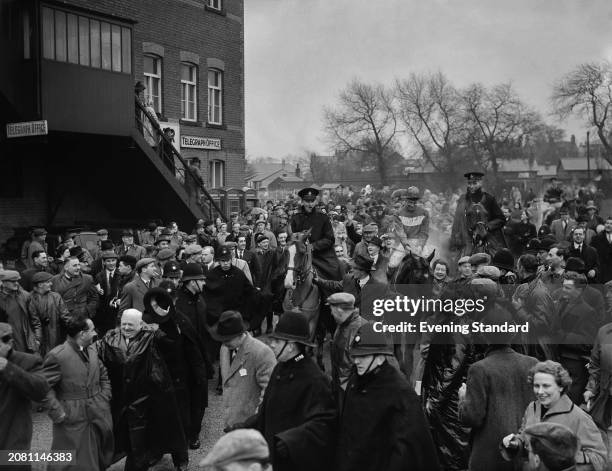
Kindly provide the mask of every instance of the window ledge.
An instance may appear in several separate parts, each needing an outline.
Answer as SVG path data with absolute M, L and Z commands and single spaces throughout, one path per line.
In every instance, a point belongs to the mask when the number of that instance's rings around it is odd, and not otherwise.
M 218 15 L 223 16 L 225 17 L 227 14 L 225 8 L 219 9 L 221 10 L 213 8 L 206 4 L 205 6 L 205 10 Z
M 179 124 L 187 126 L 196 127 L 204 127 L 203 124 L 203 122 L 199 121 L 195 121 L 183 119 L 179 119 Z
M 224 124 L 220 124 L 206 123 L 206 127 L 212 129 L 226 130 L 227 128 L 228 127 Z

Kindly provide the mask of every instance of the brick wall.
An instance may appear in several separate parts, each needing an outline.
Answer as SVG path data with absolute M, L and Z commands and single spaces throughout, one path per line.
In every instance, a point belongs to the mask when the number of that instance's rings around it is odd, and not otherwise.
M 67 0 L 65 4 L 89 9 L 93 11 L 135 21 L 133 37 L 133 52 L 135 79 L 143 82 L 143 43 L 151 43 L 163 47 L 164 53 L 162 60 L 162 117 L 173 123 L 180 120 L 180 67 L 182 51 L 199 56 L 197 91 L 198 120 L 196 124 L 181 123 L 181 135 L 215 138 L 221 139 L 222 151 L 210 151 L 191 149 L 180 149 L 185 158 L 197 157 L 201 162 L 201 170 L 204 181 L 209 182 L 208 168 L 210 160 L 217 159 L 225 162 L 225 186 L 242 188 L 245 184 L 244 95 L 244 9 L 243 0 L 223 0 L 223 14 L 206 9 L 206 0 Z M 207 125 L 208 98 L 207 94 L 208 74 L 207 62 L 210 58 L 224 63 L 223 88 L 223 126 L 219 128 Z

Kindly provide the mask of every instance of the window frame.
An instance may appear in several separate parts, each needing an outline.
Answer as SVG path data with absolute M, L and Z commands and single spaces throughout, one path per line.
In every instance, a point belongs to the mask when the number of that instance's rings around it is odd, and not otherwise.
M 206 0 L 206 7 L 211 10 L 219 12 L 223 12 L 223 0 Z M 215 6 L 215 2 L 217 5 L 219 6 Z
M 163 107 L 162 85 L 163 69 L 163 58 L 159 56 L 152 54 L 146 53 L 143 57 L 143 63 L 145 58 L 149 58 L 153 60 L 154 70 L 156 70 L 155 64 L 157 60 L 159 65 L 158 70 L 158 75 L 150 73 L 144 71 L 144 63 L 143 68 L 144 83 L 146 87 L 144 94 L 147 103 L 148 103 L 148 99 L 151 95 L 148 91 L 154 88 L 150 86 L 149 79 L 152 81 L 158 79 L 157 87 L 157 91 L 159 100 L 159 104 L 157 108 L 154 106 L 155 112 L 161 115 Z M 154 105 L 156 101 L 153 99 Z
M 181 92 L 181 119 L 190 122 L 197 122 L 198 116 L 198 92 L 197 88 L 198 78 L 198 70 L 197 65 L 190 62 L 180 62 L 181 72 L 180 76 Z M 190 81 L 183 79 L 183 67 L 187 67 L 189 70 Z M 189 103 L 193 103 L 193 117 L 188 116 Z M 193 97 L 188 92 L 192 87 Z
M 224 71 L 216 68 L 209 68 L 207 78 L 208 99 L 207 122 L 209 125 L 218 126 L 223 126 L 223 99 Z M 214 106 L 211 99 L 211 93 L 214 97 L 215 93 L 218 93 L 219 103 L 218 107 L 219 109 L 219 117 L 218 121 L 212 121 L 211 111 L 212 109 L 214 116 Z M 211 73 L 218 74 L 219 80 L 219 85 L 215 86 L 211 85 Z
M 223 188 L 225 185 L 225 161 L 218 159 L 214 159 L 209 162 L 209 179 L 210 187 L 215 189 L 219 188 Z M 215 179 L 216 173 L 215 168 L 217 165 L 220 166 L 220 176 L 221 182 L 216 182 L 216 177 Z

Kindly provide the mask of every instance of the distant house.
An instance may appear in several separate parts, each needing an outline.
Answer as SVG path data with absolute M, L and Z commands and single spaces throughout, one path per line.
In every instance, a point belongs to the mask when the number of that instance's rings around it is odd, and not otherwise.
M 557 176 L 563 181 L 569 182 L 575 180 L 581 182 L 585 182 L 590 179 L 600 179 L 604 177 L 609 180 L 612 176 L 612 165 L 602 157 L 590 157 L 590 163 L 585 157 L 577 158 L 568 158 L 560 159 L 557 168 Z
M 306 182 L 302 177 L 302 171 L 299 165 L 288 164 L 284 161 L 277 163 L 263 163 L 251 164 L 252 172 L 246 177 L 247 187 L 254 189 L 257 193 L 259 198 L 275 198 L 270 192 L 292 192 L 294 190 L 306 186 L 311 182 Z

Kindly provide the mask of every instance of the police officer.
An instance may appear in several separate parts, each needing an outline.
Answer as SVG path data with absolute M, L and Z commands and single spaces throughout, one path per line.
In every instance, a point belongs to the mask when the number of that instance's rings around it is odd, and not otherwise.
M 307 231 L 309 228 L 311 232 L 309 239 L 312 244 L 313 260 L 313 264 L 322 278 L 334 280 L 338 280 L 342 279 L 341 267 L 334 250 L 334 246 L 335 238 L 331 222 L 328 216 L 316 210 L 317 198 L 319 191 L 313 188 L 304 188 L 298 194 L 302 201 L 302 207 L 300 211 L 292 217 L 290 225 L 292 233 Z
M 492 256 L 500 249 L 506 247 L 502 231 L 505 222 L 505 218 L 494 196 L 482 190 L 482 180 L 485 175 L 481 172 L 469 172 L 464 175 L 467 180 L 467 191 L 458 202 L 453 224 L 451 236 L 451 249 L 459 252 L 460 256 L 473 254 L 479 252 L 486 252 Z

